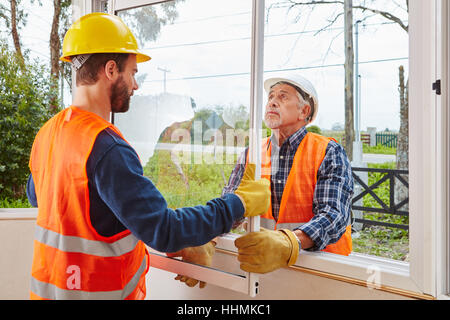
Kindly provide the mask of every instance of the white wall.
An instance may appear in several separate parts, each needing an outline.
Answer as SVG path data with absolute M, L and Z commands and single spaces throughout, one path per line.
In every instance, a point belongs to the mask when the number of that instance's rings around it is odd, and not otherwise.
M 12 299 L 17 300 L 29 299 L 30 278 L 33 249 L 34 230 L 36 210 L 7 209 L 0 209 L 0 300 Z
M 0 209 L 0 300 L 17 299 L 29 299 L 29 287 L 33 247 L 34 229 L 36 213 L 36 209 Z M 292 269 L 282 269 L 260 277 L 260 291 L 255 299 L 282 299 L 286 300 L 293 299 L 406 299 L 403 296 L 318 276 L 299 271 Z M 205 300 L 212 299 L 236 300 L 252 298 L 244 294 L 212 285 L 207 285 L 204 289 L 192 288 L 172 279 L 177 275 L 151 267 L 147 277 L 147 299 L 175 300 L 182 299 L 188 300 L 195 299 Z M 219 264 L 224 260 L 225 254 L 218 252 L 215 257 L 214 263 Z M 236 271 L 238 264 L 236 260 L 235 265 L 227 266 L 230 271 Z
M 147 277 L 147 299 L 162 300 L 265 300 L 306 300 L 310 299 L 315 300 L 354 300 L 407 299 L 406 297 L 378 290 L 313 275 L 303 272 L 290 269 L 280 269 L 269 274 L 260 276 L 260 292 L 255 298 L 251 298 L 247 295 L 227 289 L 212 285 L 207 284 L 205 288 L 201 289 L 197 286 L 194 288 L 187 287 L 184 283 L 174 280 L 175 274 L 151 267 Z

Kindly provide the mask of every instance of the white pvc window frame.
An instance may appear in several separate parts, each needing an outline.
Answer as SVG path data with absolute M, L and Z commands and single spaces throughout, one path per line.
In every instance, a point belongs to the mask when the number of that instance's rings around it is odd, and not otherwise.
M 448 2 L 446 2 L 447 8 L 444 20 L 445 20 L 445 26 L 446 33 L 442 36 L 447 42 L 445 46 L 446 48 L 446 53 L 443 57 L 443 61 L 447 62 L 446 71 L 447 69 L 444 84 L 446 83 L 446 87 L 445 98 L 447 109 L 450 108 L 450 42 L 450 6 Z M 442 236 L 445 240 L 445 245 L 442 246 L 444 251 L 444 256 L 446 256 L 442 265 L 444 272 L 446 276 L 446 285 L 445 294 L 447 298 L 450 297 L 450 211 L 447 205 L 447 212 L 446 216 L 447 220 L 445 224 L 446 228 L 444 231 Z M 447 184 L 446 182 L 447 190 L 447 199 L 450 199 L 450 190 L 449 192 L 450 180 L 449 171 L 450 165 L 450 151 L 447 149 Z M 447 128 L 450 128 L 450 112 L 447 116 Z M 447 138 L 450 142 L 449 133 L 447 129 Z
M 437 116 L 442 118 L 443 133 L 446 138 L 442 140 L 443 146 L 443 160 L 445 168 L 442 184 L 445 188 L 445 199 L 450 199 L 450 149 L 448 146 L 450 139 L 450 94 L 450 39 L 450 5 L 448 1 L 441 1 L 437 3 L 435 11 L 437 20 L 436 25 L 437 35 L 436 39 L 437 43 L 436 48 L 436 78 L 441 80 L 441 95 L 436 95 L 437 107 L 442 112 Z M 442 215 L 437 218 L 437 224 L 438 228 L 437 233 L 437 287 L 436 289 L 438 298 L 450 299 L 450 216 L 449 203 L 445 202 L 445 210 Z
M 251 70 L 250 119 L 250 129 L 249 142 L 253 147 L 253 151 L 249 155 L 249 161 L 256 164 L 255 177 L 256 179 L 260 178 L 261 172 L 260 168 L 261 160 L 261 124 L 263 103 L 262 98 L 262 94 L 264 27 L 264 0 L 252 0 Z M 243 276 L 180 261 L 180 260 L 168 258 L 163 254 L 151 250 L 151 266 L 178 274 L 182 274 L 188 276 L 219 286 L 224 287 L 247 294 L 252 297 L 255 297 L 259 290 L 258 285 L 259 278 L 258 274 L 247 272 Z M 109 1 L 109 13 L 114 14 L 119 11 L 126 10 L 146 5 L 150 5 L 160 3 L 166 1 L 147 1 L 135 0 L 131 1 L 117 0 Z M 260 217 L 253 217 L 249 219 L 248 225 L 249 231 L 260 231 Z M 218 242 L 218 248 L 230 247 L 227 237 L 222 237 Z
M 311 270 L 341 280 L 374 287 L 380 289 L 418 297 L 448 298 L 450 287 L 449 271 L 450 261 L 450 229 L 449 205 L 450 187 L 449 168 L 450 152 L 447 146 L 450 141 L 450 121 L 448 92 L 450 88 L 448 79 L 450 71 L 448 63 L 449 49 L 448 37 L 449 33 L 448 21 L 450 13 L 449 4 L 444 0 L 409 0 L 409 45 L 410 51 L 409 88 L 410 194 L 410 263 L 356 254 L 347 257 L 321 252 L 302 252 L 295 266 L 300 269 Z M 161 257 L 152 259 L 155 267 L 176 273 L 181 273 L 234 290 L 248 293 L 254 297 L 255 291 L 250 291 L 249 276 L 244 280 L 240 277 L 229 277 L 226 273 Z M 256 116 L 256 106 L 261 106 L 260 93 L 262 82 L 262 73 L 261 66 L 262 56 L 263 36 L 264 28 L 259 25 L 260 21 L 253 28 L 252 45 L 252 117 Z M 108 0 L 109 13 L 165 1 L 121 0 Z M 74 0 L 74 19 L 99 7 L 100 0 Z M 228 235 L 219 239 L 217 248 L 236 252 L 233 235 Z M 440 77 L 442 84 L 443 95 L 437 96 L 430 86 Z M 253 17 L 257 10 L 264 10 L 264 0 L 254 0 Z M 228 259 L 237 259 L 234 255 L 230 255 Z M 370 283 L 371 279 L 377 279 L 377 283 Z M 251 128 L 255 129 L 255 122 Z

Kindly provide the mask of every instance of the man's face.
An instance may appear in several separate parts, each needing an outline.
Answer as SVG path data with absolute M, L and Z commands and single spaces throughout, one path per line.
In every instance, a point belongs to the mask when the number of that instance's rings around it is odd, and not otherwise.
M 272 129 L 282 129 L 297 125 L 299 121 L 304 120 L 304 101 L 299 99 L 299 96 L 295 88 L 287 84 L 277 84 L 271 88 L 268 97 L 264 119 L 266 126 Z
M 113 112 L 120 113 L 127 112 L 129 108 L 130 103 L 130 99 L 133 94 L 134 90 L 138 89 L 137 83 L 135 79 L 135 75 L 138 71 L 137 69 L 136 56 L 130 54 L 126 63 L 126 65 L 122 73 L 119 74 L 119 78 L 114 82 L 111 88 L 110 98 L 111 104 L 111 111 Z

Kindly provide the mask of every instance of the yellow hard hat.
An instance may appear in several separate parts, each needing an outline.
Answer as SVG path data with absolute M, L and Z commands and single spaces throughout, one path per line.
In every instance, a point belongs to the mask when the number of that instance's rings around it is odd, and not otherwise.
M 136 54 L 136 59 L 137 63 L 147 61 L 151 59 L 149 56 L 139 51 L 136 39 L 129 28 L 126 25 L 118 16 L 98 12 L 84 15 L 74 23 L 67 32 L 64 38 L 63 45 L 63 53 L 59 60 L 67 62 L 72 62 L 72 56 L 84 54 L 103 53 L 125 53 Z

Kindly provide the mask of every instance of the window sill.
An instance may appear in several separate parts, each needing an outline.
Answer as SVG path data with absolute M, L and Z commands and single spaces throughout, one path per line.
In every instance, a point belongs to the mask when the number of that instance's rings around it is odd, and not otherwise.
M 35 220 L 37 217 L 38 209 L 36 208 L 0 208 L 0 220 Z
M 382 290 L 410 297 L 421 299 L 433 299 L 433 297 L 423 294 L 411 278 L 409 263 L 405 262 L 356 253 L 353 253 L 348 256 L 344 256 L 323 252 L 311 252 L 302 250 L 295 264 L 289 268 L 316 275 L 367 287 L 370 289 Z M 241 235 L 230 233 L 217 238 L 217 250 L 236 256 L 237 251 L 233 241 Z
M 291 269 L 333 279 L 367 287 L 371 289 L 381 290 L 419 299 L 433 299 L 433 297 L 422 293 L 410 276 L 410 265 L 406 262 L 387 259 L 374 256 L 352 253 L 348 257 L 322 252 L 311 252 L 302 250 L 296 262 Z M 34 220 L 37 216 L 37 208 L 0 208 L 0 220 Z M 233 241 L 241 235 L 232 233 L 228 233 L 216 238 L 218 251 L 230 255 L 234 261 L 229 264 L 235 263 L 237 251 Z M 233 290 L 246 292 L 246 278 L 241 276 L 221 271 L 222 275 L 218 284 L 227 287 L 234 286 Z M 175 273 L 186 272 L 188 265 L 189 273 L 193 272 L 192 276 L 200 274 L 205 278 L 205 268 L 203 267 L 177 261 L 170 271 Z M 167 270 L 165 264 L 168 258 L 162 257 L 157 259 L 151 259 L 152 264 L 161 264 L 155 267 Z M 211 282 L 217 282 L 217 270 L 211 269 L 204 280 Z M 438 299 L 450 299 L 449 295 L 439 295 Z

